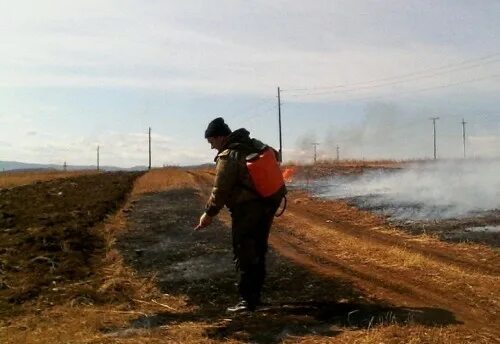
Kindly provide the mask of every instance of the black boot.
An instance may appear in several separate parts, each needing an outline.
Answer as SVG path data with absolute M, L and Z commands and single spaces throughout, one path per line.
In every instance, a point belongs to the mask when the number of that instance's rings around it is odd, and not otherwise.
M 228 313 L 240 313 L 249 311 L 253 313 L 256 309 L 256 304 L 252 302 L 249 302 L 245 300 L 241 300 L 235 305 L 226 309 Z

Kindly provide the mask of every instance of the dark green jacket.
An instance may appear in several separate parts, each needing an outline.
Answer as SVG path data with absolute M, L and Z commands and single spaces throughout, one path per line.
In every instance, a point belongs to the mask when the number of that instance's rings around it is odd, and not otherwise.
M 246 156 L 260 151 L 267 146 L 258 140 L 250 138 L 249 133 L 246 129 L 242 128 L 231 133 L 228 137 L 224 145 L 215 158 L 216 166 L 216 175 L 211 195 L 206 205 L 206 213 L 210 216 L 215 216 L 225 206 L 231 209 L 242 203 L 253 200 L 260 199 L 260 197 L 255 190 L 246 166 Z

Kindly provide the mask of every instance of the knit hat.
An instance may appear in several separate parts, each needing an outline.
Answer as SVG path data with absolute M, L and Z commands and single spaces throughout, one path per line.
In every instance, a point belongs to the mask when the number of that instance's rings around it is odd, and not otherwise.
M 211 121 L 208 126 L 205 132 L 205 138 L 212 137 L 224 136 L 228 136 L 232 132 L 228 125 L 225 123 L 223 118 L 222 117 L 218 117 Z

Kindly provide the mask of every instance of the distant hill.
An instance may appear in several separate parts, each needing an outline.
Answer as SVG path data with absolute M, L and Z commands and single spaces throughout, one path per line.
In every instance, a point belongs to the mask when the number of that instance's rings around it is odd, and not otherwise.
M 13 161 L 0 161 L 0 171 L 22 171 L 45 170 L 63 170 L 63 165 L 49 164 L 28 163 Z M 128 168 L 123 168 L 112 166 L 100 166 L 100 170 L 111 171 L 138 171 L 147 170 L 147 166 L 135 166 Z M 67 165 L 66 168 L 68 171 L 79 170 L 95 170 L 97 166 L 93 165 Z

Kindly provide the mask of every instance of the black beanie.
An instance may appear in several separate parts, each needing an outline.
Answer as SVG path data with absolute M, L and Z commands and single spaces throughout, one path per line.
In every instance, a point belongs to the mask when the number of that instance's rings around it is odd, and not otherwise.
M 225 123 L 223 118 L 222 117 L 218 117 L 211 121 L 208 126 L 205 132 L 205 138 L 212 137 L 224 136 L 228 136 L 232 132 L 228 125 Z

